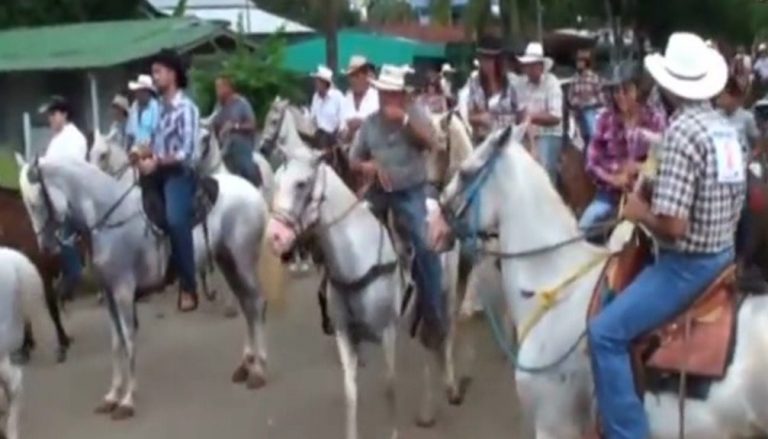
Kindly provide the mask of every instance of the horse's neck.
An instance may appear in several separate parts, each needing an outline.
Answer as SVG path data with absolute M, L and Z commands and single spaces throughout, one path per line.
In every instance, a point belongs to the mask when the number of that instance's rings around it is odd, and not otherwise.
M 317 237 L 324 254 L 326 265 L 332 274 L 348 280 L 359 278 L 368 268 L 379 262 L 385 263 L 393 259 L 391 242 L 387 233 L 374 216 L 356 197 L 327 165 L 323 165 L 325 191 L 320 206 L 318 226 L 321 230 Z

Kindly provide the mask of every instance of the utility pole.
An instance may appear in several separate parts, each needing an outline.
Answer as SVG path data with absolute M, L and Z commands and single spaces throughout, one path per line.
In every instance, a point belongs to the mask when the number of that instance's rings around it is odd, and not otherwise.
M 328 1 L 317 0 L 315 4 L 319 11 L 322 10 L 323 4 L 324 3 L 331 9 L 327 11 L 325 24 L 326 46 L 326 63 L 329 68 L 335 72 L 338 70 L 338 16 L 340 4 L 340 0 L 326 0 Z
M 537 25 L 537 35 L 538 41 L 543 43 L 544 30 L 543 29 L 543 17 L 544 9 L 541 0 L 536 0 Z

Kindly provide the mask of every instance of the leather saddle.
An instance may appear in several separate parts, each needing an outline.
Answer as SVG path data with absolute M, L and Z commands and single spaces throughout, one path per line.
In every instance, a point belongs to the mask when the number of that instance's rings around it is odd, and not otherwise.
M 706 289 L 693 304 L 671 321 L 647 334 L 635 342 L 632 351 L 636 388 L 641 395 L 646 390 L 660 390 L 646 388 L 646 382 L 656 382 L 647 378 L 656 376 L 685 375 L 700 379 L 715 380 L 724 378 L 734 348 L 736 315 L 738 308 L 735 266 L 731 265 L 724 270 Z M 612 295 L 620 295 L 651 260 L 650 241 L 637 233 L 622 251 L 610 259 L 592 298 L 588 313 L 588 319 L 596 316 Z
M 156 228 L 165 233 L 168 233 L 168 224 L 166 218 L 165 209 L 166 201 L 161 188 L 151 177 L 141 177 L 139 184 L 142 190 L 142 200 L 144 212 L 149 220 Z M 219 184 L 217 180 L 211 177 L 202 177 L 197 179 L 196 191 L 193 204 L 193 218 L 192 227 L 202 224 L 209 213 L 217 201 L 219 193 Z

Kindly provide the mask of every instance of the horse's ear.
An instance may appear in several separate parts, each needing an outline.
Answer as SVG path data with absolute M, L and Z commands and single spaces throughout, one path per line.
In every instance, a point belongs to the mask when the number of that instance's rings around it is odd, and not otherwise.
M 18 166 L 20 168 L 24 167 L 27 164 L 25 159 L 22 155 L 17 152 L 13 155 L 15 155 L 15 159 Z

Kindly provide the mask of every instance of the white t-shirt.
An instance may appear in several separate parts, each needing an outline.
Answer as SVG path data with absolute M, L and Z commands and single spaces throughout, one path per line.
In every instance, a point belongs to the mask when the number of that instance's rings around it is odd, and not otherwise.
M 559 79 L 551 73 L 544 73 L 539 83 L 535 84 L 531 83 L 527 77 L 519 81 L 516 86 L 519 107 L 527 113 L 533 113 L 544 112 L 552 116 L 560 118 L 561 122 L 554 126 L 543 127 L 539 127 L 538 131 L 540 135 L 562 135 L 563 99 L 563 95 Z
M 368 88 L 360 102 L 359 108 L 355 106 L 355 101 L 353 92 L 351 90 L 347 92 L 344 98 L 343 114 L 344 128 L 346 128 L 346 123 L 352 119 L 365 119 L 379 110 L 379 96 L 377 91 L 372 87 L 368 87 Z
M 768 57 L 764 56 L 759 58 L 758 58 L 754 64 L 753 69 L 759 76 L 760 79 L 764 80 L 768 79 Z
M 342 125 L 344 98 L 340 91 L 335 88 L 330 88 L 324 98 L 320 97 L 319 93 L 315 93 L 312 100 L 310 113 L 313 121 L 318 128 L 329 133 L 334 133 L 338 132 Z
M 46 151 L 45 157 L 50 158 L 65 159 L 72 159 L 86 161 L 87 149 L 87 143 L 83 134 L 79 131 L 75 125 L 71 123 L 67 123 L 61 131 L 53 136 Z

